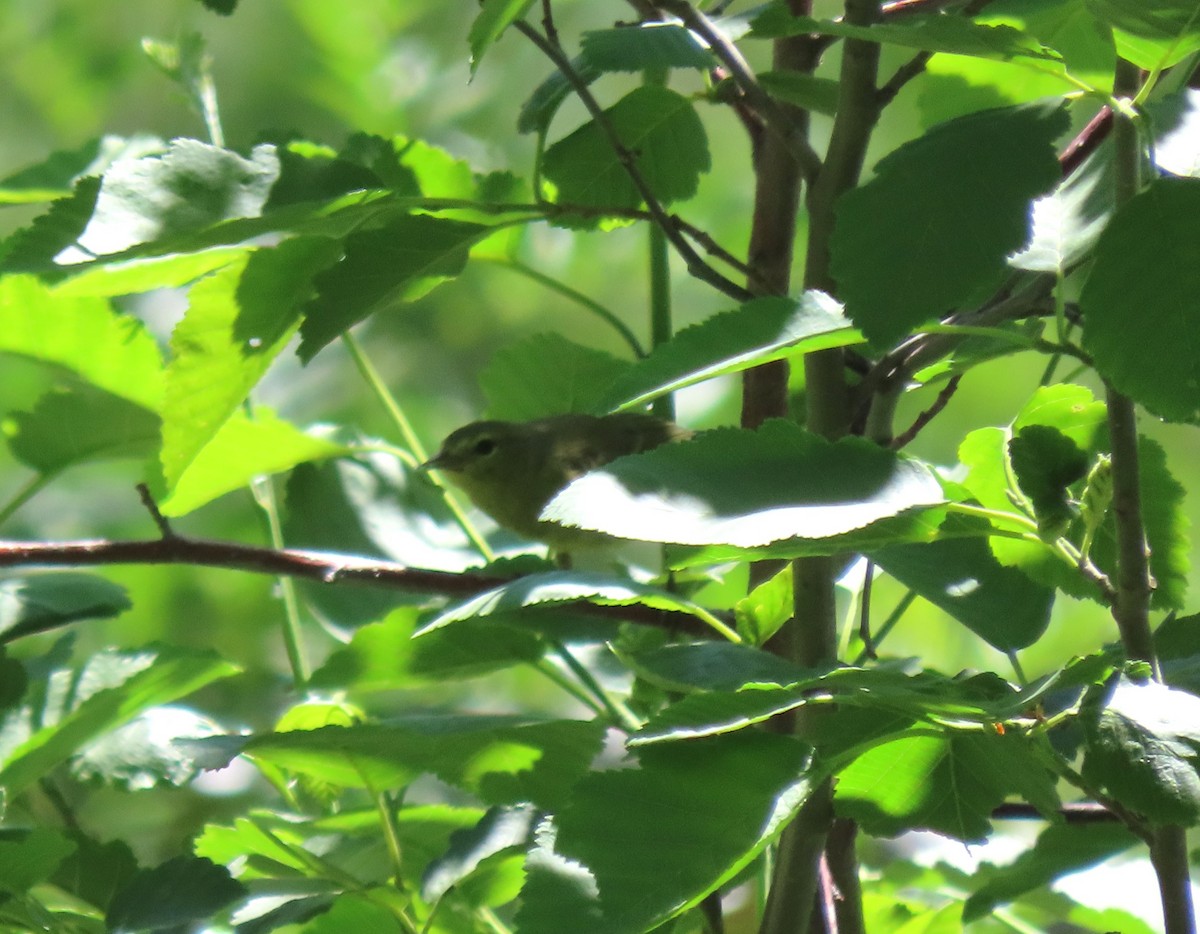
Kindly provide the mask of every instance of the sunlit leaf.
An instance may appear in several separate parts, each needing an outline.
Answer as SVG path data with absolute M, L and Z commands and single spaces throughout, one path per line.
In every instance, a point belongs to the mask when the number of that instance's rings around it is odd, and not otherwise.
M 1120 0 L 1085 0 L 1087 8 L 1100 20 L 1113 28 L 1117 48 L 1122 57 L 1149 71 L 1169 67 L 1181 61 L 1200 47 L 1200 7 L 1195 0 L 1143 0 L 1136 4 L 1125 3 Z
M 942 503 L 942 489 L 928 468 L 856 437 L 832 443 L 778 419 L 757 430 L 719 429 L 647 453 L 619 459 L 574 481 L 547 506 L 541 518 L 625 538 L 692 545 L 722 544 L 752 547 L 792 538 L 817 539 L 848 533 L 909 510 Z
M 533 0 L 494 0 L 484 5 L 471 25 L 468 37 L 471 49 L 471 71 L 473 76 L 488 48 L 495 42 L 512 23 L 522 18 L 533 3 Z
M 716 315 L 683 330 L 612 380 L 598 406 L 604 410 L 635 408 L 657 397 L 717 376 L 738 372 L 785 356 L 855 343 L 862 339 L 842 313 L 840 305 L 822 292 L 808 291 L 800 299 L 766 298 L 752 300 L 739 308 Z
M 252 418 L 238 409 L 178 475 L 178 480 L 159 505 L 165 516 L 181 516 L 222 495 L 247 486 L 257 477 L 282 472 L 300 463 L 344 455 L 348 451 L 343 445 L 305 432 L 264 409 L 257 409 Z
M 662 86 L 645 86 L 635 89 L 605 112 L 622 145 L 632 153 L 636 166 L 659 201 L 666 203 L 688 199 L 696 193 L 700 176 L 711 167 L 705 130 L 689 99 Z M 543 162 L 544 175 L 558 187 L 558 202 L 600 209 L 607 207 L 618 209 L 637 208 L 643 200 L 601 128 L 592 120 L 546 150 Z

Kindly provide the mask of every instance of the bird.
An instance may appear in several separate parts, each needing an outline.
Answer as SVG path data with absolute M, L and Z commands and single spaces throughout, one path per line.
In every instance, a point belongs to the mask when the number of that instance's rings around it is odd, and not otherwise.
M 672 422 L 645 413 L 618 413 L 605 415 L 563 414 L 522 422 L 491 420 L 476 421 L 459 428 L 446 437 L 438 453 L 421 467 L 441 471 L 450 483 L 463 491 L 475 506 L 495 520 L 497 524 L 525 538 L 542 542 L 560 552 L 614 541 L 602 533 L 563 526 L 539 518 L 546 505 L 573 480 L 622 456 L 648 451 L 663 444 L 689 439 L 694 433 Z

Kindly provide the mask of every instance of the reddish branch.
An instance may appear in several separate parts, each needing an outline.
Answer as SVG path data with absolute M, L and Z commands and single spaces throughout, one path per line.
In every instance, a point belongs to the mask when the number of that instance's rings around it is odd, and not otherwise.
M 0 541 L 0 567 L 73 567 L 132 564 L 149 565 L 172 564 L 202 566 L 303 579 L 326 584 L 362 584 L 466 599 L 509 583 L 512 579 L 472 572 L 452 572 L 409 567 L 398 563 L 323 552 L 288 549 L 277 550 L 222 541 L 188 538 L 172 534 L 160 539 L 127 541 L 93 540 L 57 542 L 30 542 Z M 711 637 L 712 631 L 694 617 L 679 611 L 659 610 L 640 605 L 602 606 L 584 604 L 573 606 L 572 611 Z

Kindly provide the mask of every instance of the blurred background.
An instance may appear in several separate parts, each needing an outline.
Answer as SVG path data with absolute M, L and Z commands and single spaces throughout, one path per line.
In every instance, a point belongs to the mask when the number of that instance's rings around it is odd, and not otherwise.
M 440 0 L 243 0 L 233 17 L 215 16 L 195 0 L 132 0 L 110 5 L 80 0 L 0 1 L 0 177 L 104 135 L 205 138 L 205 124 L 141 49 L 143 37 L 171 41 L 196 31 L 210 50 L 227 146 L 245 153 L 260 138 L 291 134 L 338 148 L 352 132 L 410 136 L 443 147 L 478 171 L 507 170 L 529 179 L 536 141 L 515 131 L 519 106 L 551 67 L 530 44 L 510 32 L 495 45 L 471 81 L 466 35 L 478 5 Z M 464 274 L 412 305 L 372 319 L 358 332 L 427 446 L 484 411 L 477 377 L 498 347 L 548 330 L 617 355 L 629 354 L 618 334 L 576 304 L 499 264 L 472 261 Z M 111 568 L 104 572 L 129 588 L 135 608 L 114 621 L 79 626 L 77 652 L 157 640 L 218 650 L 247 668 L 248 676 L 224 683 L 209 703 L 234 725 L 266 729 L 290 701 L 277 623 L 281 612 L 275 587 L 268 578 L 191 568 Z M 640 226 L 585 234 L 536 224 L 484 252 L 510 255 L 615 310 L 643 340 L 647 340 L 646 232 Z M 70 473 L 29 501 L 0 527 L 0 536 L 15 539 L 145 537 L 155 532 L 132 487 L 140 478 L 137 464 L 115 464 Z M 303 369 L 290 352 L 280 358 L 258 396 L 297 424 L 349 423 L 368 435 L 387 436 L 392 427 L 337 343 Z M 753 182 L 745 135 L 727 109 L 701 103 L 714 163 L 696 198 L 676 210 L 735 254 L 745 255 Z M 1006 424 L 1039 381 L 1045 362 L 1025 354 L 972 371 L 944 414 L 925 430 L 910 450 L 939 464 L 954 464 L 957 444 L 973 427 Z M 907 87 L 884 117 L 875 144 L 876 157 L 949 115 L 1004 102 L 985 81 L 948 60 Z M 918 600 L 885 646 L 892 656 L 918 655 L 943 672 L 982 667 L 1012 678 L 1009 662 L 934 608 Z M 1030 678 L 1117 637 L 1104 610 L 1061 598 L 1046 638 L 1020 656 Z M 523 708 L 560 703 L 538 683 L 509 674 L 447 689 L 421 688 L 420 701 Z M 219 799 L 178 790 L 154 792 L 138 812 L 150 842 L 188 833 L 199 820 L 220 816 Z M 261 517 L 248 492 L 230 495 L 177 523 L 181 532 L 258 543 L 267 541 Z M 680 420 L 697 429 L 736 421 L 737 386 L 720 382 L 690 391 L 679 400 Z M 0 361 L 0 414 L 28 407 L 52 377 L 34 365 L 7 358 Z M 733 303 L 689 278 L 676 261 L 672 294 L 677 328 L 701 320 Z M 564 41 L 633 14 L 625 4 L 555 2 Z M 1177 477 L 1189 486 L 1200 450 L 1193 432 L 1143 419 L 1143 431 L 1164 442 Z M 186 304 L 185 295 L 164 292 L 129 305 L 164 342 Z M 0 504 L 12 500 L 30 475 L 0 448 Z M 39 205 L 9 205 L 0 210 L 0 234 L 6 235 L 45 209 Z M 551 127 L 552 141 L 583 122 L 581 107 L 568 101 Z M 611 104 L 638 79 L 609 75 L 595 86 L 602 101 Z M 903 591 L 884 580 L 875 589 L 875 619 L 883 619 Z M 906 398 L 896 424 L 903 427 L 932 401 L 936 388 Z M 702 90 L 699 77 L 673 76 L 672 86 L 686 93 Z M 1057 91 L 1045 78 L 1018 91 L 1024 98 Z M 16 646 L 17 654 L 35 654 L 48 644 L 34 638 Z M 106 818 L 103 792 L 87 806 L 98 821 Z M 888 74 L 908 56 L 887 53 L 882 73 Z M 770 49 L 762 42 L 750 52 L 763 68 Z M 817 12 L 832 15 L 837 5 L 820 1 Z M 330 642 L 315 632 L 318 656 Z M 821 69 L 835 76 L 836 54 Z M 816 141 L 828 128 L 817 118 Z M 1020 12 L 1021 3 L 995 4 Z

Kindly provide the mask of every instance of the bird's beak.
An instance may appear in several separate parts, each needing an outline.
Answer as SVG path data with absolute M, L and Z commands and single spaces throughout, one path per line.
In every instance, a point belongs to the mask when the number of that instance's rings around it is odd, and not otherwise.
M 445 452 L 440 452 L 433 457 L 420 465 L 417 469 L 421 472 L 427 472 L 431 470 L 453 470 L 455 466 Z

